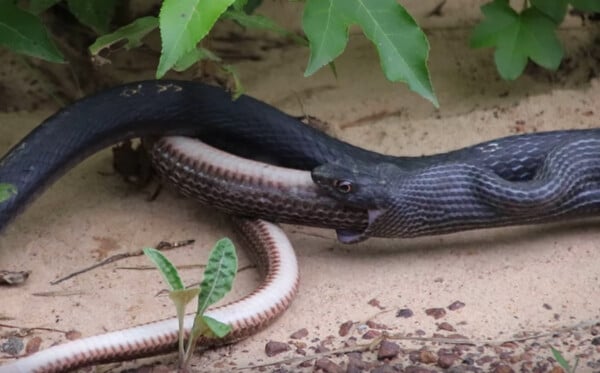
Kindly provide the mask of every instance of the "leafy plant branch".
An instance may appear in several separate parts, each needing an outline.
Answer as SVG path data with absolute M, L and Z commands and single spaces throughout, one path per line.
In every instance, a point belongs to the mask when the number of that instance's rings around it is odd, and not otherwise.
M 485 17 L 483 21 L 473 30 L 470 42 L 471 48 L 495 47 L 494 60 L 499 73 L 504 79 L 513 80 L 521 76 L 529 59 L 546 69 L 557 70 L 564 56 L 564 50 L 556 34 L 556 30 L 565 17 L 569 4 L 577 9 L 600 12 L 600 1 L 588 0 L 538 0 L 524 1 L 523 9 L 519 12 L 510 7 L 509 0 L 495 0 L 482 6 L 481 10 Z

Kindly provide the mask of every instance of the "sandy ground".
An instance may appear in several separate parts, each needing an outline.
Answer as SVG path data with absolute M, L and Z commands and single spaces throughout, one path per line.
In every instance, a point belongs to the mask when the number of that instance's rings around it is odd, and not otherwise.
M 570 362 L 580 357 L 578 372 L 600 371 L 599 323 L 600 319 L 600 239 L 597 220 L 559 224 L 486 230 L 410 240 L 376 238 L 351 247 L 338 244 L 332 231 L 293 226 L 284 226 L 297 250 L 302 277 L 299 294 L 290 309 L 272 327 L 235 345 L 205 352 L 193 364 L 198 371 L 222 371 L 267 364 L 259 371 L 352 371 L 353 367 L 391 371 L 420 367 L 434 372 L 450 365 L 456 371 L 549 371 L 556 368 L 549 346 L 559 349 Z M 309 51 L 292 45 L 260 49 L 260 40 L 248 41 L 246 46 L 261 58 L 257 61 L 243 61 L 236 64 L 248 93 L 293 114 L 309 113 L 329 123 L 329 132 L 354 144 L 385 153 L 415 155 L 439 152 L 514 133 L 598 126 L 600 94 L 599 61 L 598 26 L 571 16 L 559 34 L 566 46 L 569 59 L 557 74 L 531 67 L 516 83 L 500 80 L 492 64 L 492 50 L 469 50 L 468 32 L 479 16 L 477 0 L 447 3 L 441 17 L 426 17 L 436 2 L 426 1 L 409 8 L 428 33 L 432 47 L 430 69 L 441 107 L 437 110 L 402 85 L 385 81 L 373 47 L 354 29 L 347 49 L 337 62 L 337 80 L 327 68 L 309 78 L 302 77 Z M 86 336 L 171 316 L 174 312 L 167 297 L 156 295 L 165 286 L 156 272 L 122 269 L 149 264 L 145 257 L 130 258 L 53 286 L 48 282 L 111 255 L 155 245 L 159 241 L 197 240 L 194 245 L 167 253 L 176 264 L 205 263 L 208 250 L 217 239 L 231 234 L 226 218 L 210 208 L 197 205 L 166 191 L 153 203 L 145 201 L 152 188 L 140 191 L 113 174 L 111 153 L 105 150 L 86 161 L 56 183 L 0 236 L 0 269 L 32 271 L 30 279 L 23 286 L 0 288 L 0 345 L 16 335 L 26 343 L 34 336 L 41 336 L 42 348 L 66 339 L 70 330 Z M 0 113 L 0 153 L 8 148 L 55 110 L 52 102 L 43 99 L 37 110 Z M 388 340 L 401 348 L 396 358 L 377 359 L 378 344 L 374 352 L 336 353 L 340 349 L 362 351 L 381 332 L 396 336 Z M 20 86 L 13 65 L 6 64 L 0 85 L 4 97 L 30 92 L 31 77 Z M 257 275 L 253 270 L 241 271 L 229 300 L 237 298 L 257 285 Z M 276 2 L 262 11 L 283 19 L 297 19 L 297 5 Z M 292 349 L 272 357 L 265 356 L 265 344 L 270 341 L 288 342 Z M 186 283 L 198 282 L 200 269 L 182 270 Z M 109 366 L 114 372 L 148 363 L 136 362 Z M 438 320 L 425 311 L 436 307 L 446 311 Z M 309 334 L 297 340 L 290 339 L 291 334 L 305 327 Z M 152 360 L 171 364 L 176 357 L 169 355 Z M 412 317 L 398 317 L 398 310 L 412 310 Z M 11 359 L 5 343 L 0 362 Z M 454 311 L 446 308 L 457 301 L 465 304 Z M 346 336 L 341 324 L 352 325 Z M 242 253 L 241 267 L 249 263 Z

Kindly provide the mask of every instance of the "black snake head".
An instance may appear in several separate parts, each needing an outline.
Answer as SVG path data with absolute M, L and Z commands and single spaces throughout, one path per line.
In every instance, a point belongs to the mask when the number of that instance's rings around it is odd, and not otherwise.
M 353 207 L 368 210 L 369 225 L 376 221 L 389 207 L 390 183 L 390 174 L 397 175 L 403 171 L 396 166 L 388 163 L 372 164 L 367 165 L 354 162 L 350 164 L 327 163 L 314 168 L 311 173 L 312 179 L 320 189 L 343 204 Z M 363 232 L 343 231 L 338 230 L 338 239 L 344 243 L 355 243 L 368 238 Z

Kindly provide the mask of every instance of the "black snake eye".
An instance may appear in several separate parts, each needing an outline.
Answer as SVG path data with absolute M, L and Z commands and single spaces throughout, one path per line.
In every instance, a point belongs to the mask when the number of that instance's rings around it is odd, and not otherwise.
M 337 191 L 341 193 L 346 194 L 352 191 L 352 184 L 350 181 L 346 180 L 334 180 L 333 185 L 337 190 Z

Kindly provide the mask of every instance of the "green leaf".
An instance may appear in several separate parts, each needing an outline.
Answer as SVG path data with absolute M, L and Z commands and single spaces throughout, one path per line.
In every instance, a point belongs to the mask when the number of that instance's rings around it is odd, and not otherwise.
M 230 325 L 221 322 L 211 317 L 205 315 L 201 315 L 202 319 L 205 324 L 213 335 L 219 338 L 223 338 L 224 337 L 231 332 L 232 329 Z
M 176 0 L 165 0 L 162 5 L 159 17 L 160 29 L 162 41 L 162 51 L 156 76 L 158 78 L 162 77 L 170 68 L 174 66 L 181 57 L 196 47 L 196 45 L 210 30 L 221 14 L 232 4 L 234 0 L 213 0 L 209 1 L 191 0 L 186 1 Z
M 173 67 L 173 70 L 180 72 L 186 70 L 193 65 L 199 61 L 206 59 L 213 61 L 221 61 L 221 59 L 211 51 L 202 47 L 198 47 L 193 49 L 182 56 Z
M 411 89 L 430 101 L 437 107 L 438 103 L 432 88 L 426 63 L 428 57 L 429 45 L 426 36 L 406 10 L 394 0 L 308 0 L 305 5 L 303 19 L 303 28 L 309 40 L 311 53 L 305 76 L 309 76 L 341 54 L 345 48 L 348 40 L 348 29 L 351 24 L 358 24 L 368 38 L 374 43 L 377 48 L 383 70 L 388 80 L 406 82 Z
M 553 347 L 551 347 L 552 352 L 554 357 L 560 366 L 568 373 L 572 372 L 570 365 L 567 360 L 563 357 L 561 353 Z
M 29 5 L 29 10 L 32 14 L 38 15 L 53 6 L 61 1 L 62 0 L 30 0 Z
M 0 183 L 0 203 L 1 203 L 11 198 L 12 196 L 17 194 L 17 189 L 14 185 L 7 183 Z
M 520 14 L 511 9 L 507 1 L 503 0 L 495 0 L 494 2 L 484 5 L 482 11 L 486 17 L 483 22 L 474 29 L 471 39 L 471 47 L 483 47 L 496 46 L 494 57 L 499 74 L 505 79 L 516 79 L 524 71 L 528 58 L 539 65 L 549 69 L 557 69 L 563 57 L 563 49 L 555 33 L 556 25 L 546 16 L 536 8 L 528 8 Z
M 109 26 L 114 14 L 117 2 L 117 0 L 68 0 L 67 4 L 71 13 L 82 23 L 90 27 L 99 34 L 106 34 L 109 30 Z
M 575 9 L 586 12 L 600 12 L 600 1 L 598 0 L 570 0 L 570 2 Z
M 527 57 L 539 65 L 548 69 L 555 70 L 559 67 L 564 52 L 555 32 L 556 27 L 554 23 L 546 17 L 535 8 L 529 8 L 520 14 L 519 18 L 512 28 L 505 33 L 499 36 L 495 58 L 499 70 L 502 77 L 506 79 L 516 79 L 522 72 L 525 66 Z
M 202 315 L 209 305 L 213 304 L 222 298 L 231 289 L 235 275 L 237 271 L 237 258 L 234 245 L 229 238 L 223 238 L 217 242 L 211 253 L 206 267 L 204 273 L 204 277 L 200 287 L 201 290 L 198 299 L 198 307 L 197 314 Z
M 171 288 L 171 290 L 183 290 L 184 286 L 182 281 L 175 266 L 159 251 L 155 249 L 151 248 L 145 248 L 143 251 L 145 255 L 151 259 L 158 268 L 166 282 Z
M 568 0 L 531 0 L 531 4 L 536 8 L 549 17 L 558 25 L 562 22 L 567 12 Z
M 126 41 L 124 48 L 128 50 L 139 46 L 142 42 L 141 40 L 149 33 L 158 27 L 158 19 L 155 17 L 149 16 L 136 19 L 136 20 L 131 23 L 120 28 L 109 34 L 104 35 L 96 39 L 96 40 L 89 48 L 91 55 L 98 55 L 103 49 L 108 48 L 121 41 Z
M 221 17 L 225 19 L 230 19 L 238 23 L 244 27 L 256 29 L 261 29 L 271 31 L 283 36 L 290 38 L 300 45 L 308 45 L 307 41 L 303 38 L 277 24 L 274 20 L 261 15 L 256 14 L 252 15 L 248 14 L 243 11 L 231 10 L 227 10 Z
M 470 40 L 470 48 L 492 47 L 496 46 L 498 36 L 514 25 L 517 21 L 519 16 L 510 6 L 507 0 L 496 0 L 482 6 L 481 10 L 485 17 L 485 19 L 473 29 Z
M 0 1 L 0 45 L 5 46 L 15 52 L 43 59 L 52 62 L 64 62 L 64 59 L 60 51 L 52 44 L 44 27 L 40 20 L 35 16 L 30 13 L 19 8 L 9 1 Z

